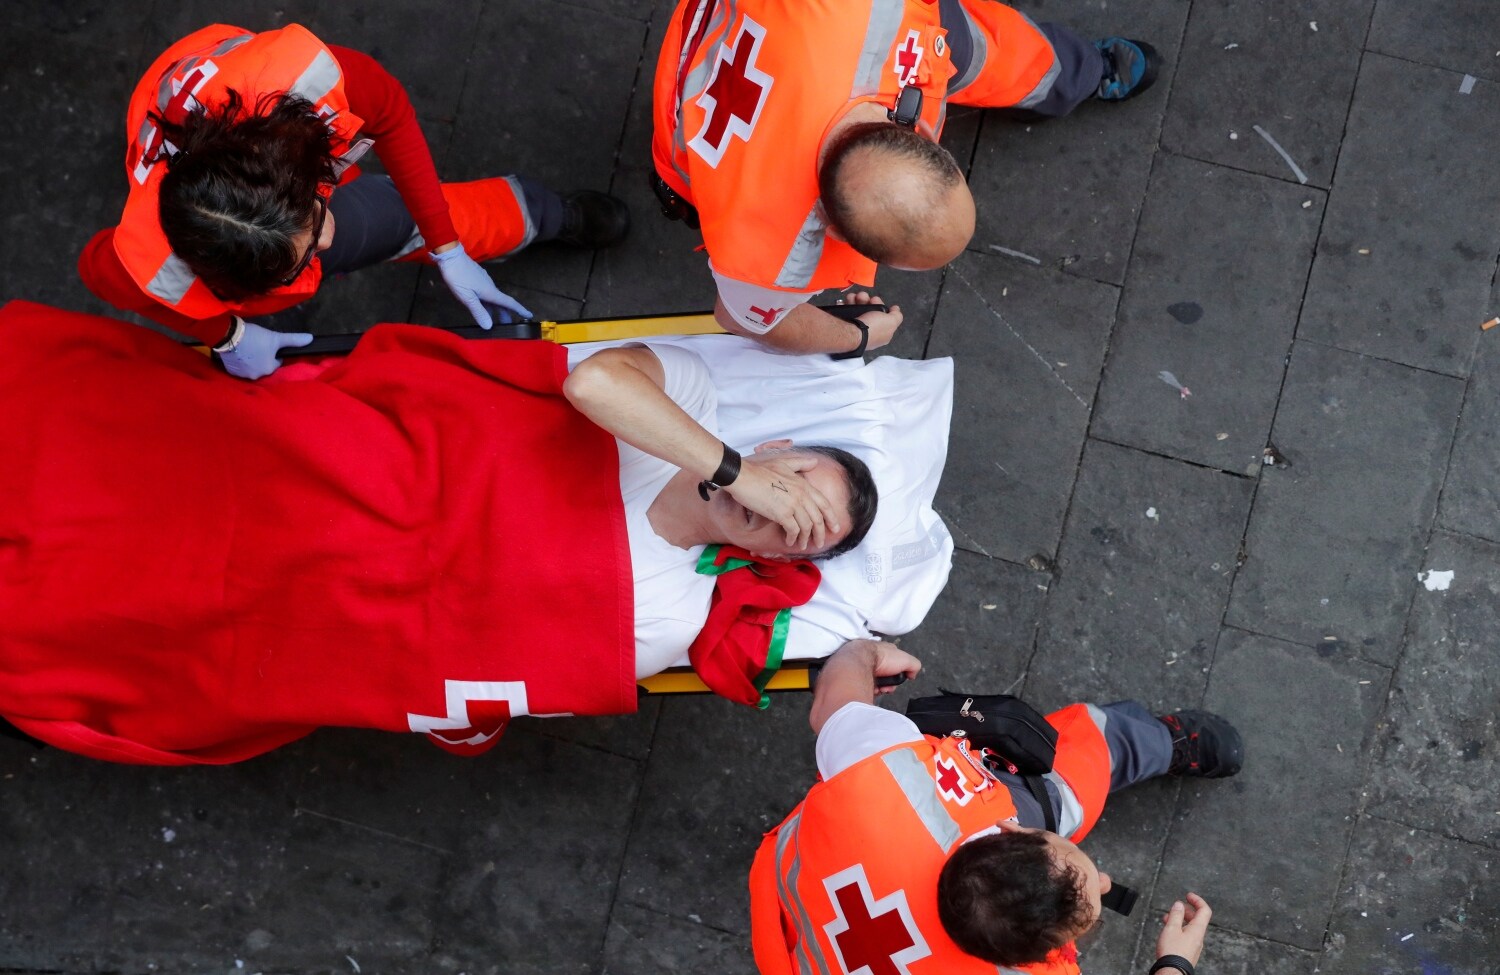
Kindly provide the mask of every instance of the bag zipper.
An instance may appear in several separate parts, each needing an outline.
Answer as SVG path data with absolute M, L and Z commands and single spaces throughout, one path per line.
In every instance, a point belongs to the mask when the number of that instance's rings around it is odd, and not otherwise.
M 961 716 L 972 718 L 981 723 L 985 720 L 983 714 L 977 710 L 970 710 L 974 699 L 968 696 L 961 707 L 959 712 Z

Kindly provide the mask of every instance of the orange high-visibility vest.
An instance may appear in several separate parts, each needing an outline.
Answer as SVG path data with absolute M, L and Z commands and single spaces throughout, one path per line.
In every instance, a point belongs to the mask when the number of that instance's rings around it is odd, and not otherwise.
M 659 176 L 699 210 L 702 232 L 713 267 L 722 275 L 761 286 L 801 292 L 873 283 L 876 265 L 844 242 L 828 237 L 818 206 L 817 157 L 828 131 L 856 104 L 872 101 L 893 109 L 901 88 L 912 83 L 925 93 L 919 130 L 936 140 L 944 124 L 946 87 L 954 71 L 936 0 L 682 0 L 673 14 L 658 63 L 654 91 L 653 161 Z
M 853 973 L 867 965 L 871 975 L 1002 975 L 1012 972 L 963 952 L 945 933 L 937 912 L 937 881 L 943 865 L 962 839 L 1016 814 L 1008 789 L 990 776 L 956 739 L 930 739 L 894 747 L 863 760 L 813 788 L 793 813 L 761 842 L 750 876 L 752 937 L 756 962 L 762 975 L 793 975 L 800 972 Z M 1086 818 L 1070 838 L 1079 841 L 1097 820 L 1109 788 L 1110 762 L 1107 743 L 1085 704 L 1077 704 L 1047 717 L 1059 732 L 1056 771 L 1075 792 Z M 1046 961 L 1019 969 L 1037 975 L 1077 975 L 1076 953 L 1071 945 L 1053 951 Z
M 304 96 L 329 126 L 341 173 L 351 179 L 350 166 L 372 143 L 355 138 L 364 121 L 350 112 L 343 88 L 343 72 L 330 50 L 306 29 L 296 24 L 258 34 L 227 25 L 215 25 L 199 30 L 171 46 L 148 69 L 131 96 L 126 123 L 130 138 L 124 163 L 130 192 L 112 243 L 123 265 L 142 290 L 181 314 L 201 319 L 256 306 L 255 310 L 274 310 L 294 304 L 316 291 L 322 274 L 316 257 L 293 283 L 239 305 L 219 300 L 172 250 L 158 219 L 158 197 L 167 158 L 177 151 L 148 114 L 154 112 L 175 123 L 197 108 L 217 106 L 233 88 L 252 112 L 260 95 L 288 92 Z

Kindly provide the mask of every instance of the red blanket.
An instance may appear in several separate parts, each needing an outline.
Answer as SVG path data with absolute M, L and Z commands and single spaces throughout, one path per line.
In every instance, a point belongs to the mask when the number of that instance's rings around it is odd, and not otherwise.
M 427 732 L 470 749 L 491 744 L 508 716 L 523 713 L 614 713 L 634 711 L 632 586 L 613 439 L 573 410 L 560 393 L 566 353 L 550 343 L 464 342 L 432 329 L 380 325 L 350 356 L 308 380 L 267 385 L 242 382 L 218 372 L 204 356 L 139 327 L 14 301 L 0 312 L 0 714 L 36 738 L 103 759 L 166 764 L 231 762 L 256 755 L 326 725 Z

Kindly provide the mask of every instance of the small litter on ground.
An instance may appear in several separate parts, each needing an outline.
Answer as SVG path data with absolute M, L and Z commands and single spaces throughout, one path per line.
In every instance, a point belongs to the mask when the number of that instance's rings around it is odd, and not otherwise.
M 991 244 L 988 249 L 1002 254 L 1024 260 L 1031 263 L 1040 265 L 1042 262 L 1037 258 L 1026 253 L 1004 247 L 997 244 Z
M 1304 184 L 1308 182 L 1307 176 L 1283 147 L 1262 127 L 1254 124 L 1253 129 L 1279 154 L 1292 170 L 1300 183 Z
M 1500 317 L 1495 317 L 1481 324 L 1481 330 L 1487 331 L 1493 328 L 1497 325 L 1500 325 Z
M 1176 378 L 1174 374 L 1167 370 L 1163 370 L 1158 373 L 1158 378 L 1163 382 L 1177 389 L 1180 394 L 1180 398 L 1185 400 L 1191 395 L 1191 391 Z
M 1459 88 L 1459 93 L 1466 95 L 1471 94 L 1476 84 L 1477 80 L 1474 76 L 1466 74 L 1463 79 Z
M 1428 591 L 1446 591 L 1450 586 L 1455 574 L 1454 570 L 1427 570 L 1418 573 L 1418 578 Z

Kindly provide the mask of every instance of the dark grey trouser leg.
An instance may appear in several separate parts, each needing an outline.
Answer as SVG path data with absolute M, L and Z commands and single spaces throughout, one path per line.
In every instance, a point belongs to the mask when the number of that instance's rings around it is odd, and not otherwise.
M 1111 793 L 1148 779 L 1166 774 L 1172 757 L 1172 736 L 1170 730 L 1141 705 L 1133 701 L 1123 701 L 1099 707 L 1107 716 L 1104 733 L 1112 758 Z
M 1050 89 L 1035 103 L 1020 107 L 1038 117 L 1053 118 L 1065 115 L 1096 94 L 1105 72 L 1105 58 L 1092 41 L 1061 25 L 1043 21 L 1036 26 L 1052 45 L 1059 69 Z
M 545 241 L 554 239 L 561 232 L 563 224 L 564 206 L 563 200 L 558 194 L 536 180 L 522 176 L 512 176 L 514 180 L 520 184 L 524 199 L 524 204 L 533 224 L 537 229 L 536 241 Z
M 1064 116 L 1096 94 L 1106 68 L 1104 57 L 1091 40 L 1060 24 L 1042 21 L 1034 25 L 1052 46 L 1055 60 L 1054 67 L 1031 95 L 1015 106 L 984 106 L 999 108 L 1009 116 L 1026 119 L 1043 119 Z M 975 64 L 974 59 L 1002 55 L 992 49 L 981 35 L 976 46 L 976 37 L 980 32 L 958 0 L 939 0 L 941 24 L 947 29 L 951 61 L 956 70 L 949 93 L 956 103 L 965 104 L 962 95 L 963 87 L 983 69 L 983 64 Z
M 385 261 L 414 249 L 416 225 L 392 180 L 384 175 L 364 175 L 335 191 L 330 201 L 330 210 L 337 223 L 332 247 L 319 255 L 325 274 L 347 273 Z M 560 197 L 541 183 L 528 177 L 514 175 L 513 180 L 520 185 L 524 204 L 537 233 L 535 241 L 555 238 L 562 228 L 564 206 Z
M 1166 773 L 1171 761 L 1172 739 L 1170 731 L 1141 705 L 1131 700 L 1097 707 L 1105 716 L 1104 736 L 1111 756 L 1111 793 L 1140 782 Z M 1030 828 L 1043 828 L 1046 820 L 1022 778 L 1002 771 L 997 777 L 1010 793 L 1021 825 Z M 1063 803 L 1055 783 L 1050 775 L 1043 782 L 1058 820 L 1064 819 Z

